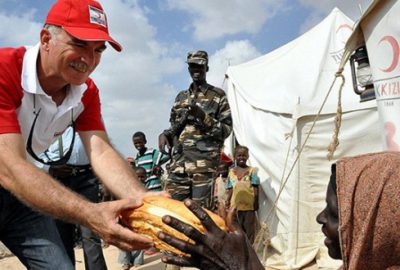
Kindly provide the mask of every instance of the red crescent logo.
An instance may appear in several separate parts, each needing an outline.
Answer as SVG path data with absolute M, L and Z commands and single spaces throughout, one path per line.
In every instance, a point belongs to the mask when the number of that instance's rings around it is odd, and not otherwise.
M 340 41 L 344 44 L 347 42 L 348 36 L 353 30 L 353 28 L 348 24 L 341 24 L 336 30 L 336 34 L 337 34 L 342 30 L 350 30 L 350 33 L 347 35 L 342 34 L 341 40 L 342 39 L 344 39 Z
M 337 29 L 336 32 L 337 33 L 342 29 L 350 29 L 348 30 L 353 31 L 353 27 L 349 26 L 351 25 L 345 24 L 340 25 Z
M 392 36 L 384 36 L 379 42 L 378 44 L 380 44 L 385 41 L 387 41 L 390 45 L 392 47 L 393 53 L 393 58 L 390 66 L 385 69 L 380 69 L 384 72 L 386 72 L 388 73 L 393 71 L 397 66 L 399 62 L 399 56 L 400 48 L 399 44 L 396 39 Z

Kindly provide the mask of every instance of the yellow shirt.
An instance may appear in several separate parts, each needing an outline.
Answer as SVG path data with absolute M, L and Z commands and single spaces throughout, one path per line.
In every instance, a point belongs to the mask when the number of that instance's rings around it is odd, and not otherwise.
M 232 190 L 231 206 L 235 207 L 240 211 L 249 211 L 254 210 L 254 205 L 255 197 L 254 190 L 253 186 L 259 184 L 259 180 L 256 174 L 256 169 L 252 167 L 247 168 L 242 175 L 238 175 L 236 167 L 230 169 L 228 176 L 228 188 L 232 187 L 233 191 Z

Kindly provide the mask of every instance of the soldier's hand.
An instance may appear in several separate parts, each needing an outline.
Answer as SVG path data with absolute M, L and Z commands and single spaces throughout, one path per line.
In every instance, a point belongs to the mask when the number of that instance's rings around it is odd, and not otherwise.
M 159 136 L 159 149 L 162 153 L 166 153 L 165 149 L 166 145 L 168 149 L 167 153 L 169 153 L 171 149 L 171 146 L 167 137 L 164 133 L 161 133 Z
M 191 115 L 196 118 L 200 120 L 200 121 L 204 121 L 206 114 L 203 109 L 196 105 L 189 105 L 188 108 L 188 114 Z

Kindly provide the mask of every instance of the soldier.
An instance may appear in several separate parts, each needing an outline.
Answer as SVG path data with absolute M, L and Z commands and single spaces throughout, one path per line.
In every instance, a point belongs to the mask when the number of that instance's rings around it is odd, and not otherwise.
M 182 200 L 190 198 L 198 202 L 205 207 L 210 208 L 212 199 L 213 176 L 219 161 L 220 151 L 224 141 L 232 131 L 232 123 L 229 105 L 224 91 L 207 83 L 206 74 L 209 69 L 207 52 L 203 51 L 188 52 L 187 60 L 189 73 L 193 81 L 187 90 L 181 91 L 177 96 L 171 111 L 170 120 L 171 126 L 159 135 L 159 147 L 162 152 L 167 145 L 169 151 L 173 146 L 174 150 L 173 160 L 170 166 L 170 173 L 167 180 L 166 189 L 175 199 Z

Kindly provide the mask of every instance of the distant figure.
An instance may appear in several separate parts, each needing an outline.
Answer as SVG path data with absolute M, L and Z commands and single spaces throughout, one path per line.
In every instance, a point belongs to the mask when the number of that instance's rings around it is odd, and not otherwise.
M 260 181 L 255 168 L 247 165 L 247 161 L 249 157 L 249 151 L 247 147 L 243 146 L 236 146 L 234 154 L 235 166 L 230 169 L 227 180 L 227 185 L 228 195 L 227 202 L 228 206 L 237 208 L 238 221 L 242 229 L 246 234 L 251 243 L 253 243 L 255 238 L 258 222 L 256 212 L 259 206 L 259 201 L 258 197 Z
M 232 163 L 233 162 L 229 163 L 224 161 L 220 161 L 215 173 L 214 192 L 214 199 L 215 207 L 214 211 L 220 216 L 225 219 L 226 215 L 226 210 L 227 191 L 226 187 L 227 183 L 227 179 L 229 168 Z
M 140 166 L 134 168 L 136 175 L 139 181 L 144 185 L 145 185 L 147 177 L 147 173 L 145 168 Z
M 164 151 L 166 146 L 173 157 L 170 167 L 170 172 L 164 187 L 171 194 L 173 198 L 182 201 L 187 198 L 191 198 L 207 208 L 212 208 L 212 194 L 214 173 L 219 160 L 219 153 L 225 139 L 230 135 L 232 128 L 232 122 L 230 108 L 224 91 L 207 83 L 205 74 L 209 71 L 208 62 L 208 54 L 204 51 L 188 52 L 187 59 L 189 73 L 193 81 L 187 90 L 181 91 L 177 96 L 170 115 L 170 127 L 159 134 L 159 150 Z M 167 265 L 167 270 L 178 269 L 180 267 Z
M 156 149 L 146 147 L 147 142 L 146 137 L 144 133 L 140 131 L 133 134 L 132 139 L 134 146 L 138 152 L 134 161 L 135 167 L 143 167 L 146 171 L 146 178 L 144 183 L 144 187 L 150 191 L 162 191 L 161 178 L 162 170 L 160 164 L 166 157 Z
M 174 199 L 183 200 L 187 198 L 191 198 L 209 209 L 212 205 L 212 192 L 215 170 L 219 161 L 221 148 L 225 139 L 230 135 L 232 128 L 232 122 L 230 108 L 224 91 L 207 83 L 205 74 L 209 71 L 208 62 L 208 54 L 204 51 L 188 52 L 187 60 L 189 73 L 193 81 L 187 90 L 181 91 L 177 96 L 170 115 L 170 127 L 159 135 L 159 150 L 163 152 L 166 146 L 174 153 L 173 160 L 170 165 L 170 172 L 166 184 L 166 189 Z M 172 151 L 173 146 L 179 150 Z M 177 136 L 179 147 L 176 141 Z

